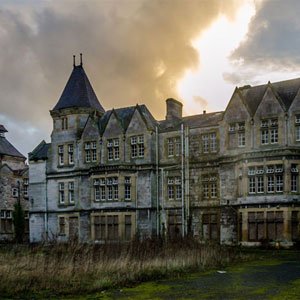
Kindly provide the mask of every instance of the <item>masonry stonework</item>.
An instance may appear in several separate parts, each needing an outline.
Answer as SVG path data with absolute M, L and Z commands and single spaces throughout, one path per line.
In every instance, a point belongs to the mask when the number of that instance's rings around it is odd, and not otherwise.
M 169 238 L 192 235 L 204 242 L 210 240 L 224 244 L 256 245 L 267 242 L 291 246 L 299 240 L 299 213 L 300 112 L 300 79 L 296 79 L 258 86 L 236 88 L 225 111 L 182 117 L 182 103 L 174 99 L 167 99 L 166 120 L 156 121 L 145 105 L 139 105 L 105 111 L 99 102 L 90 84 L 83 67 L 75 65 L 68 82 L 58 102 L 50 112 L 53 119 L 53 129 L 50 143 L 41 142 L 29 155 L 30 197 L 30 238 L 32 242 L 54 239 L 62 242 L 77 238 L 82 242 L 99 242 L 121 240 L 127 241 L 135 237 L 144 238 L 158 235 Z

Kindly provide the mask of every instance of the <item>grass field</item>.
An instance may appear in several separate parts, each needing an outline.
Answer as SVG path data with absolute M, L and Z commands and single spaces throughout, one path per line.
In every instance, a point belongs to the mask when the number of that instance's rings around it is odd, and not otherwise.
M 3 245 L 0 249 L 0 294 L 2 298 L 15 298 L 19 297 L 26 298 L 46 298 L 67 295 L 75 295 L 98 292 L 110 288 L 129 286 L 140 282 L 172 276 L 180 275 L 188 272 L 197 271 L 229 264 L 234 261 L 241 259 L 241 254 L 238 249 L 223 247 L 214 244 L 202 245 L 192 239 L 169 241 L 155 240 L 133 241 L 127 244 L 121 243 L 109 243 L 101 245 L 86 245 L 74 243 L 68 244 L 59 244 L 44 246 Z

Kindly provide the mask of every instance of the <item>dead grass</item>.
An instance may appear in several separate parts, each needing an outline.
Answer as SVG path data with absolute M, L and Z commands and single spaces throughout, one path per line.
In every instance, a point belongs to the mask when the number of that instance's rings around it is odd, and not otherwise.
M 238 251 L 231 248 L 220 247 L 219 245 L 202 245 L 192 239 L 179 240 L 166 242 L 151 239 L 142 241 L 133 241 L 127 244 L 121 243 L 114 243 L 99 245 L 86 245 L 75 243 L 67 244 L 59 244 L 44 246 L 3 246 L 0 250 L 0 296 L 5 297 L 29 297 L 33 295 L 48 296 L 91 293 L 110 288 L 129 285 L 148 280 L 161 278 L 176 274 L 181 274 L 190 270 L 194 271 L 227 264 L 238 258 Z

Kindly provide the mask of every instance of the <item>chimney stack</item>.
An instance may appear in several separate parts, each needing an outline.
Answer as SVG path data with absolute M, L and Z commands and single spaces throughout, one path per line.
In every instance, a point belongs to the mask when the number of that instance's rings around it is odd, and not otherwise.
M 181 119 L 182 117 L 182 103 L 172 98 L 168 98 L 166 101 L 166 108 L 167 112 L 166 116 L 166 120 Z

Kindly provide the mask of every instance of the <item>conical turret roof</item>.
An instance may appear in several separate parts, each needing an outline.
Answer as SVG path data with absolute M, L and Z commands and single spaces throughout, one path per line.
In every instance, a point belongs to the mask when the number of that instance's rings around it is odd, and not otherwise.
M 105 111 L 99 102 L 95 93 L 81 63 L 80 65 L 76 66 L 75 65 L 68 81 L 59 100 L 53 109 L 53 111 L 62 109 L 66 108 L 77 107 L 93 108 L 103 113 L 106 112 Z

